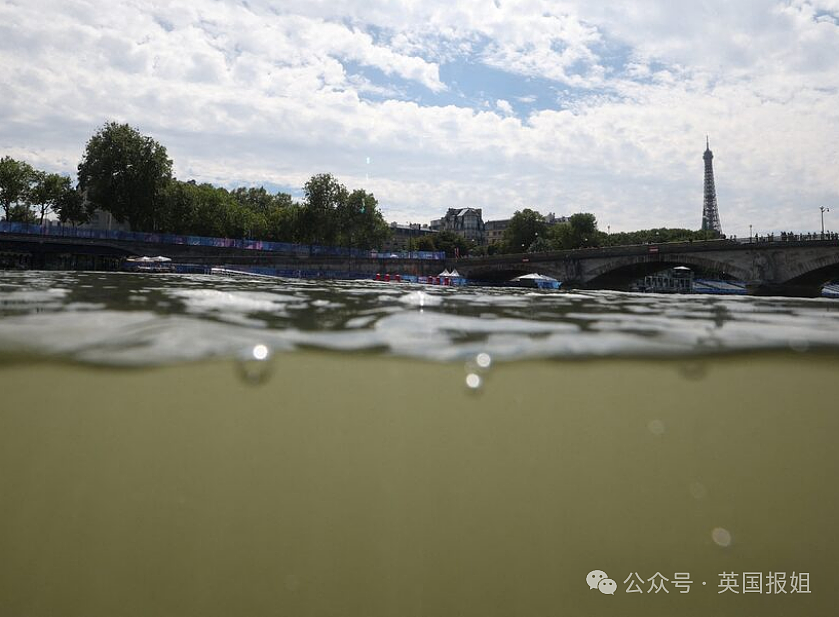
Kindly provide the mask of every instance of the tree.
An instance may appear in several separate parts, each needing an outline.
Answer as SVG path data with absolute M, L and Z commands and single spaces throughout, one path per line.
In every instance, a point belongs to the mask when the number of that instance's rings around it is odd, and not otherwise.
M 231 195 L 226 207 L 225 236 L 235 238 L 260 239 L 266 236 L 268 228 L 265 215 L 260 212 L 256 212 L 248 207 L 239 203 Z
M 342 246 L 357 248 L 378 248 L 390 235 L 390 229 L 379 211 L 377 207 L 378 203 L 374 195 L 362 189 L 355 189 L 343 203 L 339 203 L 336 210 L 338 229 L 338 243 Z
M 544 236 L 538 236 L 534 241 L 529 247 L 527 252 L 530 253 L 546 252 L 551 250 L 553 247 L 552 243 Z
M 0 161 L 0 199 L 7 221 L 19 221 L 30 218 L 26 214 L 29 210 L 29 200 L 31 196 L 31 190 L 36 177 L 35 171 L 28 163 L 5 156 Z
M 307 244 L 314 244 L 333 245 L 337 239 L 338 231 L 336 213 L 339 205 L 345 203 L 348 197 L 347 189 L 330 174 L 320 174 L 312 177 L 304 186 L 304 199 L 298 220 L 298 240 Z
M 196 215 L 197 190 L 195 181 L 181 182 L 183 181 L 174 180 L 168 184 L 164 194 L 164 205 L 162 219 L 162 231 L 175 234 L 188 235 L 192 233 Z
M 297 235 L 297 231 L 301 208 L 297 203 L 293 202 L 290 195 L 283 193 L 278 193 L 275 197 L 271 210 L 266 214 L 267 235 L 267 239 L 280 242 L 295 242 Z
M 594 238 L 597 232 L 596 218 L 594 214 L 588 213 L 575 213 L 569 219 L 569 223 L 573 237 L 580 238 L 584 243 L 587 242 L 586 237 L 590 240 Z
M 250 188 L 241 187 L 234 189 L 230 194 L 238 203 L 254 212 L 262 214 L 266 214 L 270 211 L 274 204 L 276 197 L 267 192 L 265 188 L 261 186 L 259 188 L 249 187 Z M 279 196 L 284 194 L 277 194 Z
M 84 200 L 84 196 L 79 189 L 68 186 L 58 197 L 54 206 L 54 210 L 58 213 L 60 223 L 70 223 L 74 226 L 88 222 L 92 214 L 92 208 L 89 203 Z
M 36 215 L 29 206 L 27 203 L 17 203 L 11 207 L 7 221 L 30 224 L 32 225 L 37 224 L 38 220 Z
M 236 238 L 245 238 L 289 242 L 295 241 L 299 208 L 287 193 L 268 194 L 264 189 L 238 188 L 231 191 L 205 183 L 199 184 L 192 180 L 186 182 L 172 180 L 165 191 L 165 205 L 161 219 L 163 223 L 162 229 L 171 233 Z
M 430 235 L 423 235 L 413 240 L 413 250 L 420 251 L 436 251 L 437 247 L 433 235 L 429 234 Z
M 461 235 L 451 231 L 445 230 L 437 233 L 434 242 L 437 251 L 444 251 L 448 257 L 453 257 L 457 254 L 464 256 L 468 255 L 474 244 Z
M 551 230 L 553 245 L 560 249 L 573 249 L 591 246 L 596 246 L 600 244 L 602 234 L 597 230 L 596 219 L 592 213 L 576 213 L 570 217 L 568 223 L 555 225 Z
M 534 243 L 537 238 L 546 236 L 547 226 L 542 216 L 539 212 L 527 208 L 523 210 L 515 212 L 504 232 L 504 242 L 509 252 L 523 252 Z
M 630 245 L 663 242 L 688 242 L 696 240 L 703 240 L 713 236 L 714 232 L 703 231 L 701 230 L 697 231 L 680 228 L 656 228 L 652 229 L 624 232 L 616 232 L 611 234 L 610 241 L 611 245 Z
M 208 183 L 197 184 L 193 182 L 179 183 L 179 189 L 170 192 L 170 199 L 178 200 L 168 206 L 172 209 L 169 213 L 170 220 L 178 220 L 174 217 L 186 217 L 180 226 L 173 226 L 172 230 L 177 233 L 216 237 L 231 236 L 228 221 L 228 212 L 233 202 L 229 194 L 225 189 L 216 187 Z
M 94 207 L 110 212 L 119 221 L 127 220 L 134 230 L 156 231 L 163 226 L 162 214 L 166 189 L 172 177 L 172 162 L 168 157 L 165 148 L 153 139 L 126 124 L 106 123 L 88 142 L 78 170 L 78 178 L 80 187 Z
M 37 207 L 37 211 L 39 215 L 39 224 L 43 225 L 46 214 L 51 211 L 56 211 L 57 205 L 60 198 L 67 192 L 72 190 L 71 178 L 59 174 L 36 171 L 34 185 L 31 190 L 31 203 Z

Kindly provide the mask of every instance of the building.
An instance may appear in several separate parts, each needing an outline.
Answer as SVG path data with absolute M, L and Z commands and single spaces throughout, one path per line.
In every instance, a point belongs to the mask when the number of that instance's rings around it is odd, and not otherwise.
M 718 211 L 712 162 L 713 158 L 713 154 L 709 147 L 709 141 L 706 135 L 706 150 L 703 155 L 705 169 L 704 176 L 704 195 L 701 230 L 707 230 L 716 232 L 717 234 L 722 235 L 721 225 Z
M 550 226 L 550 225 L 568 223 L 569 219 L 565 216 L 561 216 L 559 217 L 555 216 L 555 213 L 549 213 L 543 217 L 545 223 Z
M 410 242 L 424 236 L 433 235 L 435 232 L 430 229 L 428 225 L 421 225 L 417 223 L 411 223 L 407 225 L 402 225 L 392 222 L 390 225 L 391 237 L 382 244 L 382 251 L 402 251 L 411 250 Z
M 116 231 L 131 231 L 130 225 L 127 221 L 119 223 L 111 213 L 97 208 L 92 214 L 88 222 L 77 226 L 80 229 L 92 229 Z
M 511 219 L 503 219 L 501 220 L 487 221 L 485 224 L 485 240 L 486 244 L 500 243 L 503 239 L 504 233 Z
M 485 240 L 485 225 L 482 218 L 482 209 L 478 208 L 449 208 L 445 216 L 440 219 L 432 220 L 429 228 L 433 231 L 452 231 L 478 244 L 484 244 Z

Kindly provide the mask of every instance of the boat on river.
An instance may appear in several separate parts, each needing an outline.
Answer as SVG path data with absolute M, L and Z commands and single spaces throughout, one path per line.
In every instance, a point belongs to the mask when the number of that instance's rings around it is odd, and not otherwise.
M 546 289 L 559 289 L 561 286 L 561 282 L 554 278 L 536 273 L 532 273 L 510 279 L 508 286 L 531 288 Z
M 122 270 L 128 272 L 157 273 L 167 273 L 174 272 L 174 265 L 170 257 L 158 256 L 152 257 L 148 256 L 141 256 L 137 257 L 126 257 L 121 265 Z

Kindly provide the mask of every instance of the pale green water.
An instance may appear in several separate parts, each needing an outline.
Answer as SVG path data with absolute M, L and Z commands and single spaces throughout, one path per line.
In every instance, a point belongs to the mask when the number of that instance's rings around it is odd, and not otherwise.
M 0 380 L 0 615 L 607 615 L 831 615 L 837 610 L 837 509 L 836 325 L 838 303 L 826 300 L 652 297 L 623 294 L 551 294 L 482 290 L 423 290 L 418 287 L 67 273 L 0 274 L 0 345 L 5 357 Z M 717 594 L 723 572 L 808 573 L 811 594 Z M 644 578 L 688 571 L 693 582 L 689 593 L 626 593 L 625 578 L 636 572 Z M 603 569 L 618 583 L 613 597 L 588 588 L 586 574 Z M 267 361 L 242 360 L 257 344 L 274 350 Z M 477 366 L 479 352 L 492 357 L 490 368 Z M 466 387 L 469 373 L 480 378 L 479 388 Z M 712 349 L 739 353 L 707 356 Z

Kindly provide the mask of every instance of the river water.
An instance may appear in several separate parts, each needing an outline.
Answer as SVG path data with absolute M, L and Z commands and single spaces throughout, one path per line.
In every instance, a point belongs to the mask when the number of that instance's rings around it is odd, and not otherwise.
M 425 287 L 397 283 L 304 281 L 251 277 L 59 272 L 0 272 L 0 616 L 197 615 L 831 615 L 837 604 L 839 521 L 836 378 L 839 361 L 839 300 Z M 587 573 L 600 569 L 616 582 L 613 595 L 588 587 Z M 692 581 L 687 594 L 673 583 L 685 575 Z

